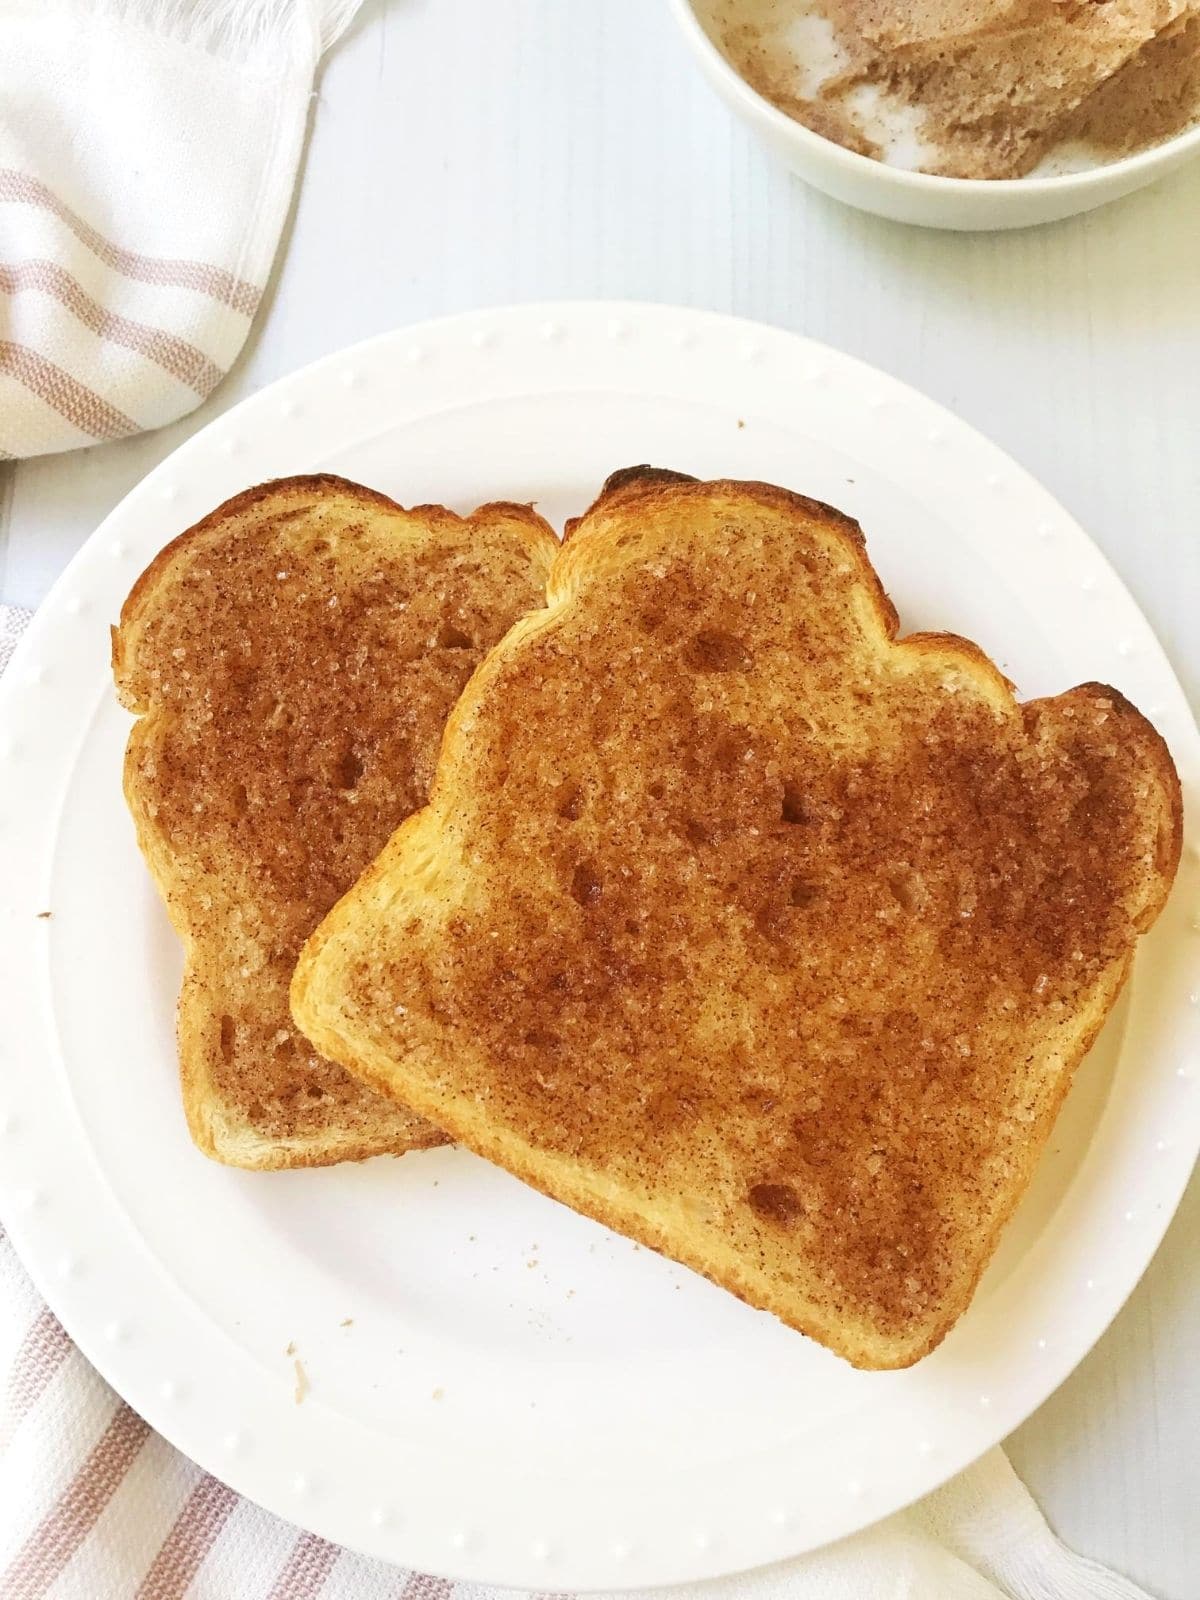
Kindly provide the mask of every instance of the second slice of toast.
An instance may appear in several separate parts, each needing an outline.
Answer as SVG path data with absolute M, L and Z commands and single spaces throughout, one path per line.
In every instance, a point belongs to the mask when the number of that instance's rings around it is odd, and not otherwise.
M 325 1164 L 442 1142 L 443 1136 L 425 1119 L 368 1088 L 312 1049 L 288 1014 L 288 986 L 299 945 L 406 816 L 425 802 L 447 716 L 477 663 L 519 617 L 544 601 L 544 578 L 558 542 L 546 524 L 526 505 L 488 504 L 464 519 L 436 505 L 405 510 L 382 495 L 336 477 L 314 475 L 270 482 L 231 499 L 168 546 L 137 581 L 113 633 L 113 666 L 120 698 L 138 717 L 128 741 L 124 786 L 142 850 L 186 951 L 177 1036 L 184 1104 L 193 1140 L 209 1155 L 236 1166 L 268 1168 Z

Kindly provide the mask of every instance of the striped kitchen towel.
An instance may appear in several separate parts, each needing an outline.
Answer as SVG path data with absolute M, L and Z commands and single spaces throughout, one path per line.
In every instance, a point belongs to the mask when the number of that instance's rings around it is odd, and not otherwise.
M 118 438 L 182 417 L 209 394 L 235 360 L 263 292 L 295 182 L 314 73 L 321 53 L 349 23 L 361 0 L 0 0 L 0 459 L 31 456 Z
M 0 1600 L 522 1600 L 519 1592 L 458 1584 L 359 1555 L 285 1522 L 249 1501 L 181 1455 L 131 1410 L 88 1363 L 36 1292 L 0 1222 Z M 1056 1538 L 998 1447 L 937 1492 L 871 1529 L 796 1560 L 706 1583 L 627 1596 L 625 1600 L 1150 1600 L 1131 1582 L 1069 1551 Z M 30 613 L 0 605 L 0 672 Z

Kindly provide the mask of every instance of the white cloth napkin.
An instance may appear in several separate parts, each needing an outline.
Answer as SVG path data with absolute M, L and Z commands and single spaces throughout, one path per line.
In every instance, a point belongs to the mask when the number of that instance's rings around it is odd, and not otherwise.
M 349 23 L 361 0 L 0 0 L 0 459 L 64 450 L 155 428 L 192 410 L 219 382 L 240 350 L 266 283 L 295 182 L 314 74 L 321 53 Z
M 514 1600 L 514 1592 L 453 1583 L 359 1556 L 291 1525 L 235 1494 L 168 1445 L 109 1388 L 73 1345 L 24 1272 L 11 1243 L 0 1227 L 0 1597 L 7 1600 L 285 1600 Z M 1070 1552 L 1057 1540 L 999 1448 L 939 1491 L 863 1533 L 803 1558 L 726 1579 L 643 1595 L 640 1600 L 1150 1600 L 1136 1585 Z M 30 614 L 0 605 L 0 672 Z

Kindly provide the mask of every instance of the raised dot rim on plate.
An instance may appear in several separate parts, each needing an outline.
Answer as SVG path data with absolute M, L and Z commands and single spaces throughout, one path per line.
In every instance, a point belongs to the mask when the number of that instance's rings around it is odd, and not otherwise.
M 738 348 L 738 355 L 741 360 L 747 362 L 754 362 L 760 359 L 762 351 L 760 346 L 751 341 L 743 341 Z M 819 368 L 813 376 L 819 375 Z
M 630 334 L 629 324 L 622 319 L 615 318 L 608 321 L 606 328 L 606 333 L 608 338 L 613 341 L 623 340 Z
M 159 1386 L 159 1394 L 162 1399 L 166 1401 L 173 1401 L 179 1398 L 179 1388 L 176 1382 L 168 1379 L 161 1382 Z
M 342 373 L 341 380 L 343 387 L 347 389 L 351 389 L 359 386 L 362 382 L 362 374 L 356 369 L 348 369 Z
M 234 436 L 228 436 L 221 441 L 221 448 L 224 454 L 231 456 L 240 453 L 242 447 L 240 439 Z
M 494 334 L 488 330 L 477 330 L 472 336 L 471 342 L 475 349 L 490 349 L 496 342 Z
M 542 340 L 548 342 L 556 341 L 562 338 L 564 329 L 561 324 L 554 321 L 546 321 L 540 324 L 538 332 Z
M 177 486 L 173 484 L 165 484 L 159 491 L 161 499 L 167 502 L 172 502 L 178 499 L 179 495 L 179 491 Z
M 299 414 L 300 408 L 297 402 L 289 399 L 282 402 L 280 406 L 280 415 L 286 420 L 292 420 Z
M 295 1493 L 301 1495 L 306 1494 L 310 1488 L 310 1484 L 308 1478 L 303 1474 L 296 1474 L 292 1480 L 292 1488 Z
M 237 1432 L 231 1432 L 226 1435 L 223 1440 L 223 1445 L 226 1451 L 231 1454 L 238 1454 L 242 1450 L 244 1441 L 242 1435 Z
M 71 596 L 65 602 L 65 609 L 68 614 L 76 616 L 80 614 L 84 608 L 84 602 L 77 596 Z
M 423 362 L 426 358 L 426 351 L 421 345 L 414 345 L 407 348 L 405 352 L 405 358 L 408 363 L 414 365 Z
M 369 1519 L 372 1525 L 377 1528 L 385 1527 L 390 1522 L 390 1513 L 387 1508 L 377 1506 L 372 1509 L 369 1515 Z
M 117 1319 L 107 1324 L 104 1331 L 106 1339 L 112 1343 L 119 1343 L 124 1341 L 129 1333 L 125 1324 Z
M 114 559 L 122 559 L 127 553 L 127 547 L 124 541 L 116 540 L 111 543 L 109 548 L 110 554 Z
M 535 1539 L 529 1546 L 530 1554 L 536 1561 L 545 1562 L 549 1560 L 551 1553 L 550 1545 L 543 1539 Z

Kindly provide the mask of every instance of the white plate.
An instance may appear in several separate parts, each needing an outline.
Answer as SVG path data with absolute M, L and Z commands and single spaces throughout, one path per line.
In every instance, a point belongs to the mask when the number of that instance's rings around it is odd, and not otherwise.
M 274 475 L 330 468 L 409 502 L 533 498 L 556 523 L 585 505 L 610 469 L 647 460 L 704 475 L 760 477 L 821 497 L 856 515 L 907 628 L 953 628 L 978 640 L 1029 695 L 1097 678 L 1115 683 L 1156 720 L 1192 790 L 1200 779 L 1200 738 L 1160 648 L 1117 578 L 1065 512 L 996 448 L 901 384 L 826 349 L 769 328 L 661 306 L 566 305 L 483 312 L 381 337 L 280 382 L 219 419 L 150 475 L 99 529 L 43 606 L 0 690 L 4 1026 L 0 1038 L 0 1209 L 42 1292 L 92 1361 L 139 1412 L 191 1457 L 251 1498 L 337 1542 L 442 1574 L 538 1588 L 630 1587 L 712 1575 L 788 1556 L 859 1528 L 936 1485 L 1005 1435 L 1054 1389 L 1096 1340 L 1145 1267 L 1175 1207 L 1200 1141 L 1200 1009 L 1196 970 L 1200 867 L 1189 849 L 1175 896 L 1141 952 L 1130 989 L 1081 1073 L 1031 1190 L 966 1318 L 933 1356 L 906 1373 L 866 1375 L 683 1270 L 558 1207 L 472 1156 L 448 1150 L 322 1171 L 257 1176 L 216 1167 L 190 1147 L 177 1098 L 172 1026 L 180 957 L 134 845 L 118 782 L 127 722 L 109 687 L 107 628 L 135 577 L 167 540 L 236 489 Z M 305 1365 L 312 1391 L 296 1405 L 290 1342 Z

